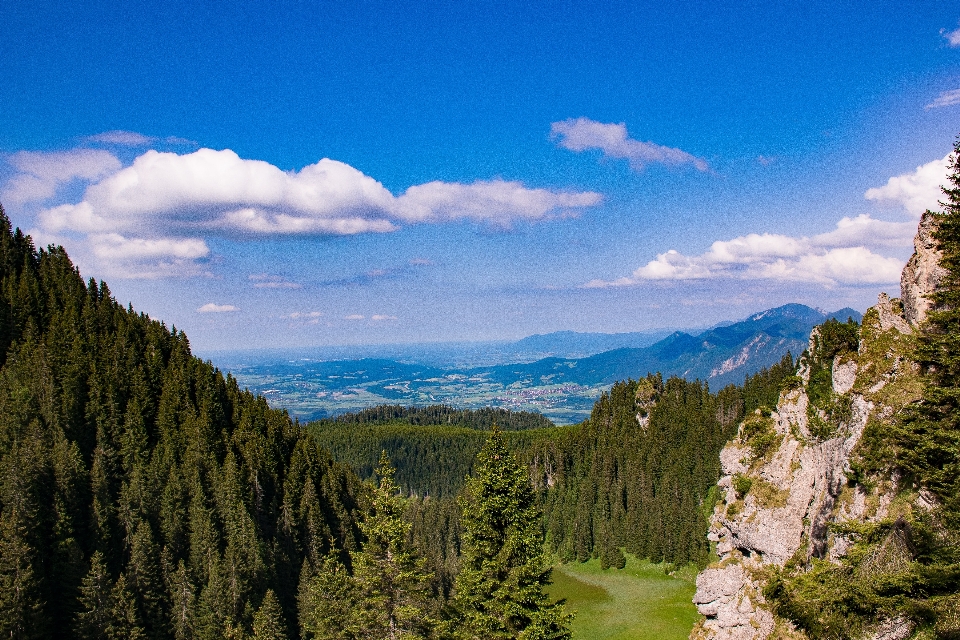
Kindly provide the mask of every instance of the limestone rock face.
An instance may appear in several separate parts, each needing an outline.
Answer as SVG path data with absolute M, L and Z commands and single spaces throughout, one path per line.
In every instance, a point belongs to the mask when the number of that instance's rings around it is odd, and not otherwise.
M 890 404 L 913 400 L 907 378 L 916 372 L 901 363 L 897 345 L 907 344 L 912 330 L 893 301 L 883 294 L 879 304 L 864 315 L 859 352 L 839 354 L 832 362 L 832 390 L 850 409 L 838 419 L 811 405 L 805 385 L 783 391 L 776 410 L 768 416 L 758 413 L 745 419 L 741 434 L 724 448 L 720 455 L 722 477 L 718 483 L 721 494 L 712 519 L 709 539 L 716 543 L 720 561 L 699 574 L 694 602 L 705 619 L 692 631 L 691 639 L 756 640 L 794 635 L 789 622 L 777 618 L 763 596 L 765 568 L 772 566 L 782 567 L 796 555 L 840 560 L 852 543 L 831 530 L 829 523 L 848 520 L 873 521 L 886 517 L 893 493 L 891 486 L 867 490 L 847 487 L 851 456 L 869 420 L 885 420 L 894 414 Z M 905 637 L 903 620 L 880 621 L 870 637 L 876 640 L 892 640 Z M 759 447 L 744 434 L 757 432 L 759 424 L 766 432 L 767 448 Z M 799 377 L 809 384 L 809 362 L 801 363 Z M 833 430 L 824 431 L 825 420 L 832 420 Z M 809 346 L 812 354 L 818 340 L 813 335 Z
M 935 219 L 928 211 L 923 214 L 914 241 L 915 251 L 902 272 L 901 281 L 901 298 L 903 302 L 903 314 L 906 321 L 913 327 L 917 327 L 925 320 L 932 303 L 926 296 L 934 291 L 946 273 L 939 263 L 942 254 L 937 248 L 937 244 L 932 235 L 936 227 Z

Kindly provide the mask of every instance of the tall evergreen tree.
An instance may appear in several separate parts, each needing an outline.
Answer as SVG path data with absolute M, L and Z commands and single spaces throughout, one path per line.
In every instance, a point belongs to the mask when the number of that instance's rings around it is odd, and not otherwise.
M 499 429 L 495 429 L 477 457 L 474 474 L 468 481 L 461 502 L 463 534 L 462 568 L 456 579 L 454 602 L 458 618 L 454 624 L 454 635 L 463 640 L 541 640 L 570 638 L 568 624 L 572 617 L 564 611 L 564 603 L 551 603 L 543 588 L 549 583 L 551 570 L 544 561 L 540 510 L 526 469 L 507 448 Z
M 411 525 L 403 520 L 404 503 L 394 478 L 394 470 L 385 451 L 381 455 L 378 469 L 379 483 L 374 496 L 371 513 L 360 525 L 366 540 L 361 550 L 352 554 L 353 571 L 359 597 L 358 616 L 363 636 L 393 640 L 431 637 L 435 624 L 430 614 L 429 576 L 425 572 L 423 560 L 415 555 L 407 546 L 407 535 Z
M 958 138 L 950 162 L 949 186 L 943 188 L 945 199 L 942 212 L 933 213 L 936 223 L 934 237 L 942 254 L 940 265 L 946 272 L 938 287 L 931 295 L 932 308 L 922 331 L 922 339 L 918 342 L 917 359 L 926 373 L 926 387 L 922 401 L 906 416 L 904 433 L 901 441 L 905 466 L 917 475 L 921 482 L 949 504 L 948 512 L 953 515 L 954 527 L 960 529 L 960 419 L 960 138 Z

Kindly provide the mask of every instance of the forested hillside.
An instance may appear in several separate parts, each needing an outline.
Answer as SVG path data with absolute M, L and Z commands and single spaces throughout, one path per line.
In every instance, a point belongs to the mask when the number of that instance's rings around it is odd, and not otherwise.
M 705 537 L 720 472 L 718 454 L 746 413 L 775 407 L 783 381 L 794 374 L 794 363 L 788 353 L 779 363 L 748 378 L 742 386 L 729 386 L 713 394 L 705 384 L 674 377 L 665 382 L 658 376 L 620 382 L 597 401 L 590 419 L 579 425 L 506 431 L 502 436 L 526 463 L 532 481 L 539 489 L 544 512 L 544 526 L 549 546 L 564 562 L 600 557 L 604 566 L 624 566 L 623 550 L 656 561 L 704 563 L 709 550 Z M 449 408 L 407 409 L 386 407 L 311 424 L 308 428 L 341 461 L 353 466 L 362 477 L 371 477 L 381 450 L 385 450 L 397 468 L 397 481 L 412 498 L 408 505 L 408 517 L 413 523 L 412 540 L 427 558 L 440 590 L 449 592 L 456 571 L 459 546 L 459 522 L 454 498 L 459 492 L 486 437 L 487 413 L 458 411 Z M 501 412 L 497 417 L 516 428 L 542 424 L 531 414 Z
M 104 283 L 85 283 L 62 249 L 37 250 L 19 230 L 14 233 L 0 208 L 0 601 L 0 635 L 7 638 L 105 638 L 219 638 L 231 630 L 250 630 L 256 616 L 295 636 L 297 632 L 296 598 L 302 570 L 317 566 L 329 552 L 355 549 L 359 538 L 358 515 L 365 490 L 354 474 L 338 465 L 283 412 L 270 409 L 263 399 L 240 390 L 235 381 L 191 355 L 185 334 L 118 305 Z

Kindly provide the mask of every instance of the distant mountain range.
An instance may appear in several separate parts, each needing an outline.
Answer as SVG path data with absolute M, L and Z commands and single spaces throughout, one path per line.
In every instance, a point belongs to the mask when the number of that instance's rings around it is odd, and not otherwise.
M 861 320 L 861 313 L 848 308 L 828 313 L 799 304 L 790 304 L 753 315 L 741 321 L 717 326 L 695 334 L 680 331 L 608 334 L 565 331 L 531 336 L 515 342 L 426 345 L 391 345 L 340 350 L 355 357 L 324 358 L 323 350 L 220 354 L 212 359 L 219 367 L 232 373 L 242 385 L 265 395 L 273 405 L 286 408 L 294 415 L 307 420 L 382 404 L 423 405 L 443 403 L 462 408 L 489 406 L 540 411 L 558 423 L 576 422 L 587 416 L 598 394 L 618 380 L 641 377 L 654 372 L 708 381 L 713 390 L 731 383 L 742 383 L 745 377 L 780 360 L 788 351 L 797 356 L 806 348 L 811 329 L 829 318 Z
M 851 318 L 859 322 L 862 316 L 855 310 L 847 308 L 831 313 L 826 313 L 801 304 L 790 304 L 755 314 L 742 321 L 715 327 L 697 335 L 677 331 L 649 346 L 634 348 L 619 348 L 580 359 L 548 358 L 527 364 L 502 365 L 491 368 L 492 375 L 503 384 L 510 384 L 519 380 L 547 380 L 587 385 L 612 382 L 660 371 L 665 377 L 675 375 L 689 379 L 707 380 L 715 387 L 742 382 L 745 376 L 777 362 L 790 350 L 796 357 L 806 348 L 811 328 L 831 318 L 844 320 Z

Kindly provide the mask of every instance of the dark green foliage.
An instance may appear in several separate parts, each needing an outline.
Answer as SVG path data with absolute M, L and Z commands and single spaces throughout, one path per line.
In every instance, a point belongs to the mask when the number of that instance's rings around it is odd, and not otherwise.
M 742 415 L 743 400 L 739 393 L 710 394 L 703 384 L 671 377 L 664 385 L 656 375 L 641 382 L 618 383 L 598 401 L 591 416 L 570 439 L 561 455 L 541 455 L 552 461 L 553 488 L 547 492 L 545 505 L 548 539 L 563 559 L 583 561 L 591 557 L 600 557 L 603 566 L 622 566 L 622 548 L 638 556 L 678 563 L 705 562 L 708 551 L 705 536 L 708 524 L 701 506 L 719 475 L 718 453 Z M 649 411 L 649 422 L 644 426 L 637 416 L 641 409 Z M 652 405 L 645 399 L 651 386 L 657 391 Z
M 191 355 L 185 334 L 116 304 L 105 283 L 84 282 L 62 249 L 35 250 L 28 237 L 14 231 L 0 209 L 0 617 L 0 636 L 16 638 L 64 637 L 74 630 L 80 637 L 219 638 L 232 630 L 250 635 L 258 609 L 270 619 L 295 620 L 297 591 L 302 567 L 314 568 L 331 549 L 341 553 L 358 547 L 358 515 L 367 491 L 353 474 L 338 465 L 283 412 L 269 409 L 265 401 L 239 389 L 235 381 Z M 271 589 L 274 604 L 264 604 Z
M 328 449 L 336 460 L 351 465 L 363 479 L 372 479 L 381 451 L 385 451 L 396 466 L 398 483 L 406 494 L 439 498 L 450 498 L 456 496 L 471 471 L 477 453 L 488 435 L 483 423 L 459 422 L 452 424 L 423 424 L 422 416 L 419 424 L 405 422 L 398 418 L 389 422 L 363 421 L 355 422 L 348 416 L 341 416 L 341 421 L 323 421 L 311 423 L 308 428 L 322 448 Z M 551 428 L 530 429 L 505 432 L 505 436 L 516 449 L 528 442 L 549 439 L 566 428 L 558 428 L 541 416 L 541 422 Z M 462 412 L 443 407 L 432 407 L 439 416 L 454 415 L 460 418 L 480 415 L 484 412 Z M 367 412 L 373 415 L 380 415 L 375 408 Z M 390 407 L 385 407 L 384 415 L 391 415 Z M 509 414 L 513 416 L 528 416 L 533 414 Z
M 478 455 L 474 474 L 469 480 L 460 501 L 463 532 L 463 552 L 461 568 L 457 576 L 453 604 L 456 612 L 452 629 L 454 636 L 464 640 L 559 640 L 571 637 L 567 626 L 572 617 L 564 612 L 563 603 L 551 603 L 544 590 L 551 572 L 544 559 L 540 512 L 527 470 L 508 449 L 500 432 L 495 429 Z
M 960 384 L 960 140 L 952 155 L 950 183 L 944 190 L 946 197 L 943 212 L 935 214 L 937 227 L 934 236 L 942 253 L 940 264 L 947 272 L 932 298 L 933 305 L 917 347 L 916 358 L 926 375 L 926 387 L 923 400 L 905 417 L 902 439 L 904 467 L 917 475 L 920 482 L 948 504 L 950 511 L 960 517 Z
M 772 366 L 746 378 L 742 389 L 743 401 L 743 413 L 748 415 L 761 408 L 769 416 L 769 411 L 776 408 L 778 402 L 781 389 L 788 380 L 794 377 L 796 366 L 789 351 L 780 361 Z
M 362 640 L 374 637 L 386 640 L 432 638 L 438 622 L 433 615 L 435 599 L 430 591 L 430 577 L 426 572 L 423 561 L 409 545 L 408 538 L 409 523 L 403 521 L 404 501 L 393 478 L 395 472 L 384 452 L 378 467 L 379 480 L 369 511 L 361 524 L 364 541 L 362 548 L 350 554 L 352 574 L 333 557 L 328 557 L 315 575 L 304 579 L 301 585 L 299 608 L 301 625 L 306 637 Z
M 742 499 L 749 493 L 753 483 L 752 479 L 748 476 L 738 473 L 733 476 L 732 481 L 732 485 L 738 497 Z
M 397 405 L 381 405 L 353 413 L 349 413 L 333 418 L 319 421 L 320 424 L 385 424 L 401 422 L 405 424 L 421 426 L 442 425 L 489 431 L 495 425 L 503 431 L 517 431 L 550 427 L 554 426 L 550 420 L 541 414 L 526 412 L 515 412 L 500 408 L 458 409 L 443 405 L 433 405 L 425 407 L 404 407 Z
M 817 327 L 817 331 L 813 335 L 813 351 L 805 353 L 801 358 L 810 366 L 810 377 L 807 386 L 807 392 L 811 405 L 825 409 L 831 401 L 833 393 L 832 366 L 836 356 L 845 352 L 856 353 L 859 345 L 859 324 L 852 319 L 842 323 L 834 319 L 830 319 Z
M 775 434 L 767 425 L 770 408 L 775 406 L 784 379 L 793 374 L 793 360 L 788 354 L 776 365 L 747 378 L 743 388 L 729 386 L 712 395 L 703 385 L 672 378 L 665 386 L 658 376 L 618 384 L 597 402 L 591 420 L 576 426 L 503 432 L 502 436 L 526 464 L 544 510 L 544 524 L 551 548 L 567 561 L 599 557 L 603 566 L 620 567 L 626 561 L 622 550 L 679 563 L 705 560 L 708 548 L 704 538 L 715 495 L 710 493 L 719 476 L 718 452 L 747 410 L 759 410 L 766 431 L 750 439 L 759 456 L 774 444 Z M 354 467 L 364 477 L 370 477 L 381 449 L 386 449 L 397 468 L 397 480 L 405 492 L 420 495 L 407 504 L 411 543 L 421 551 L 433 576 L 433 590 L 448 597 L 458 565 L 461 527 L 453 498 L 461 489 L 487 433 L 472 426 L 415 425 L 399 421 L 371 424 L 367 420 L 342 416 L 342 424 L 330 421 L 311 424 L 311 430 L 335 458 Z M 388 407 L 365 415 L 393 421 L 399 408 Z M 433 415 L 451 415 L 456 412 L 432 407 Z
M 284 640 L 289 637 L 283 619 L 283 614 L 273 590 L 267 590 L 262 604 L 253 617 L 253 640 Z

